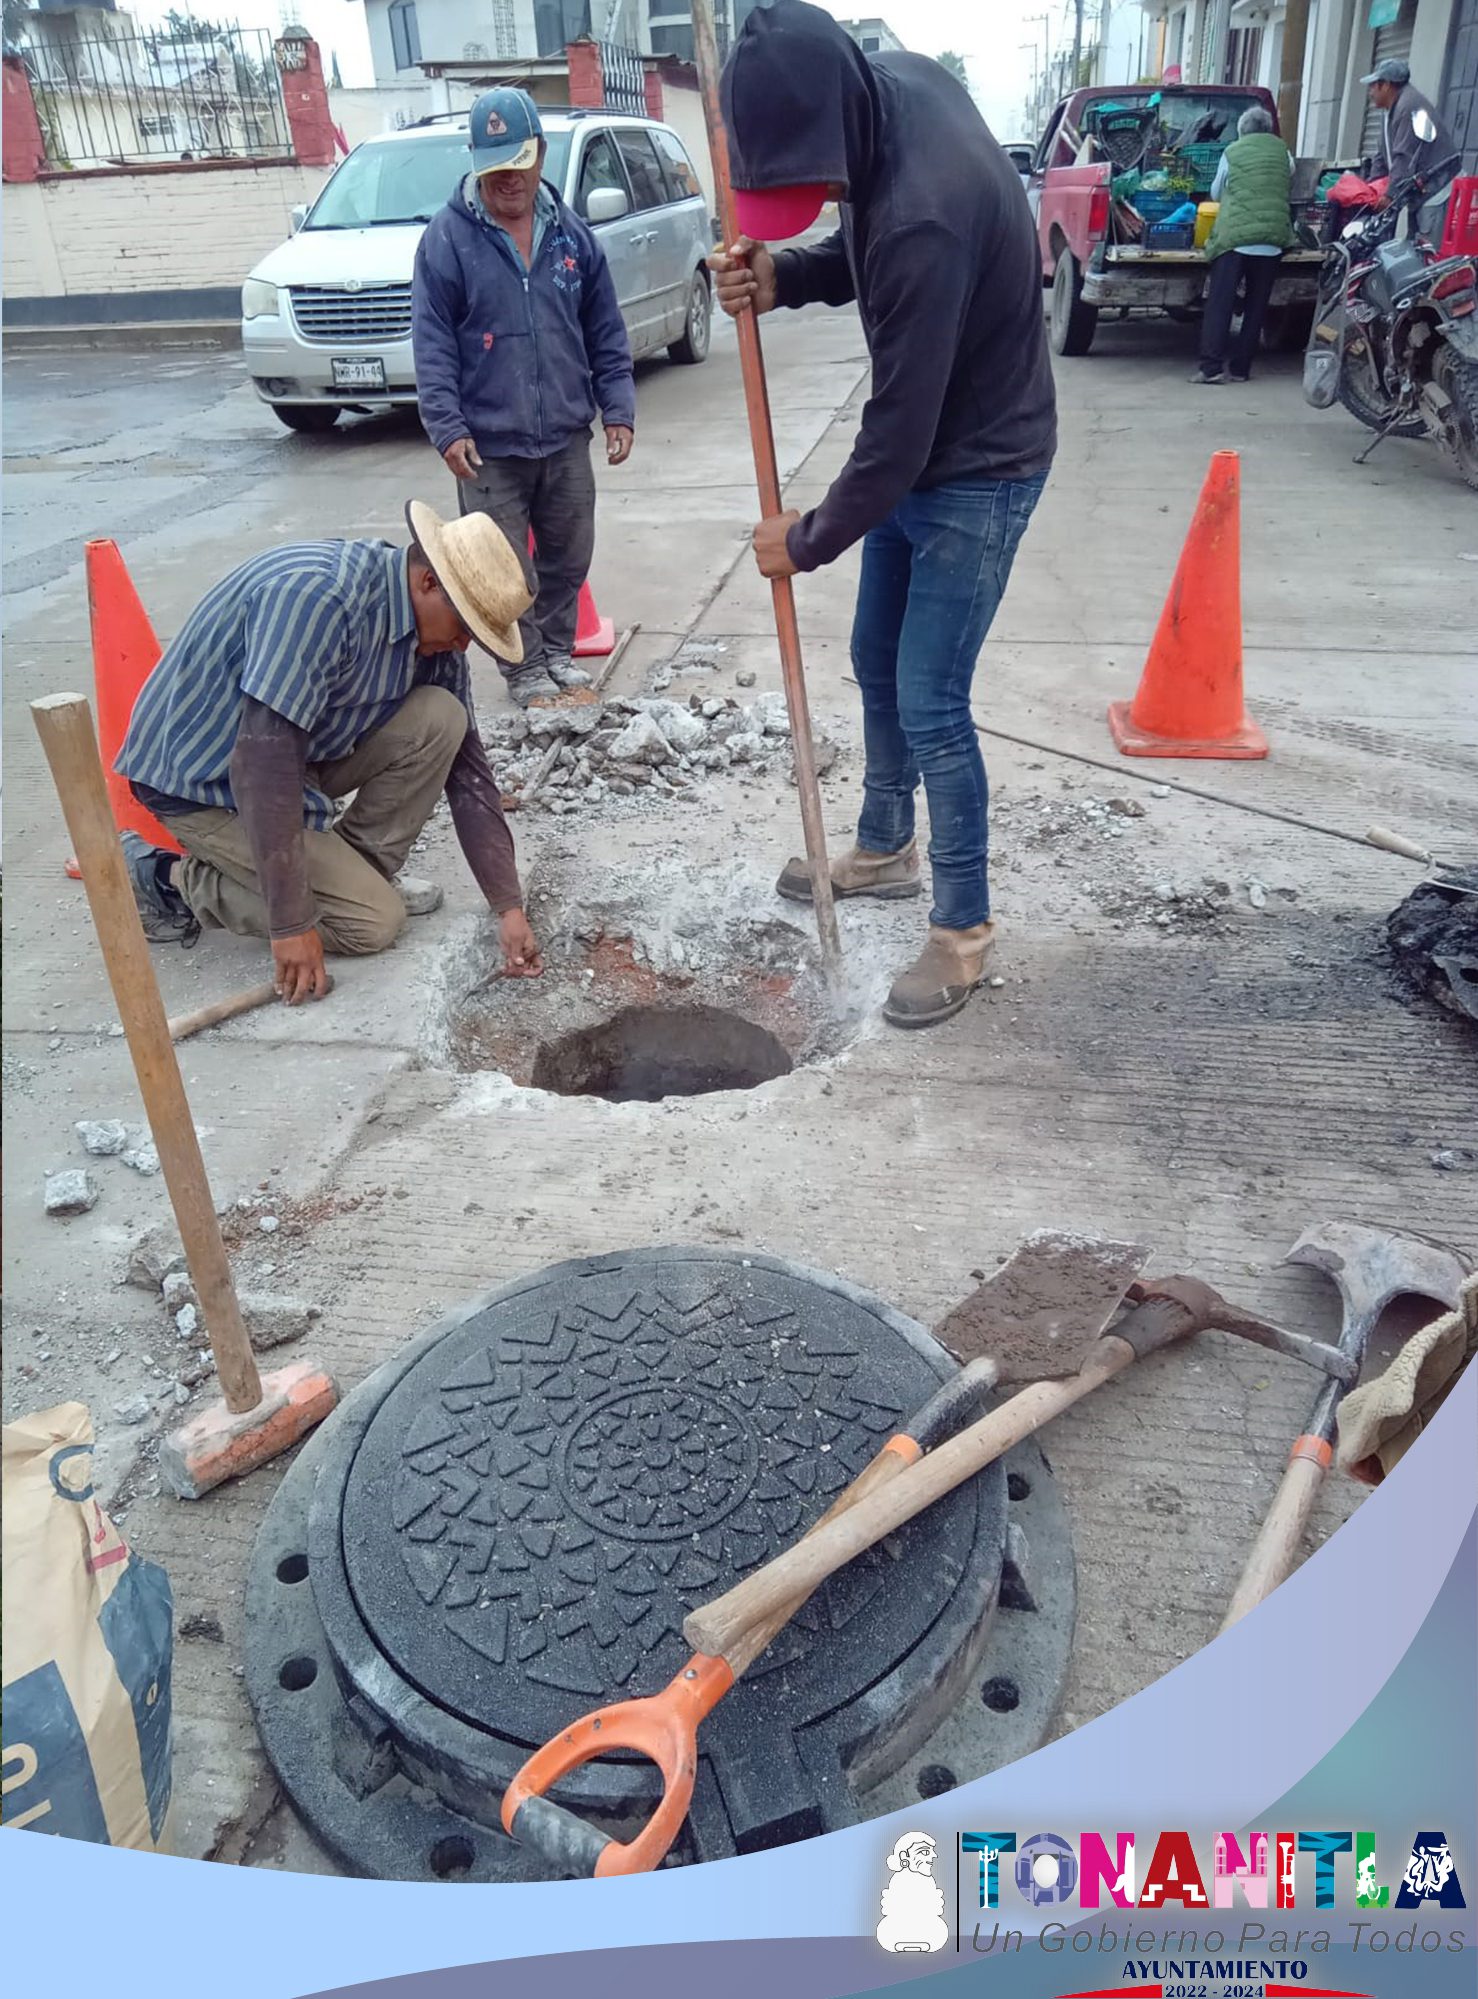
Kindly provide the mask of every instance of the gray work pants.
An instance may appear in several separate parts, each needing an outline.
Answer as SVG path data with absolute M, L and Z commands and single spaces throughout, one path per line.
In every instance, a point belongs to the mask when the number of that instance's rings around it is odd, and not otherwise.
M 355 794 L 348 810 L 332 831 L 305 830 L 304 848 L 309 884 L 318 907 L 318 929 L 325 951 L 350 955 L 374 954 L 392 945 L 407 919 L 405 905 L 393 880 L 436 805 L 468 729 L 466 706 L 445 687 L 415 687 L 395 713 L 347 756 L 309 769 L 312 781 L 332 798 Z M 170 818 L 168 825 L 185 851 L 179 874 L 179 890 L 201 924 L 246 936 L 267 938 L 270 927 L 247 828 L 235 812 L 208 807 Z
M 588 574 L 594 547 L 595 480 L 591 457 L 592 430 L 587 427 L 549 457 L 485 459 L 474 480 L 457 482 L 460 512 L 483 511 L 497 522 L 521 556 L 526 556 L 530 528 L 536 542 L 537 596 L 532 608 L 519 621 L 526 665 L 537 666 L 549 658 L 569 657 L 574 643 L 579 592 Z M 511 667 L 500 659 L 499 668 L 506 676 Z

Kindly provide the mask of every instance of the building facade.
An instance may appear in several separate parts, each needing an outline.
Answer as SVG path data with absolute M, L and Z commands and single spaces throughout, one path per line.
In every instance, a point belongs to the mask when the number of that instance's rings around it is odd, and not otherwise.
M 1300 155 L 1350 160 L 1378 150 L 1382 126 L 1359 79 L 1384 59 L 1398 56 L 1410 62 L 1414 84 L 1438 104 L 1463 146 L 1468 171 L 1478 171 L 1478 0 L 1309 0 L 1297 133 L 1289 135 Z M 1107 0 L 1094 17 L 1091 1 L 1087 17 L 1098 33 L 1090 70 L 1095 84 L 1125 84 L 1147 78 L 1182 83 L 1261 85 L 1277 97 L 1283 77 L 1287 0 Z M 1060 63 L 1052 63 L 1055 87 L 1038 94 L 1043 118 L 1063 86 Z
M 420 64 L 486 60 L 529 60 L 559 56 L 569 44 L 588 37 L 646 54 L 693 60 L 692 12 L 684 0 L 363 0 L 377 84 L 392 84 L 419 75 Z M 722 46 L 736 34 L 757 0 L 714 0 L 715 26 Z

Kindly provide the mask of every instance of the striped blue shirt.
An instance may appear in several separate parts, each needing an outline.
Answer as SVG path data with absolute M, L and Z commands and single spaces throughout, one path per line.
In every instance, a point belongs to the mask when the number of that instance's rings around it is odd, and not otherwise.
M 334 802 L 310 780 L 313 767 L 347 755 L 394 713 L 415 685 L 444 685 L 472 709 L 468 667 L 460 653 L 419 656 L 405 550 L 380 541 L 329 541 L 288 545 L 254 557 L 223 578 L 201 601 L 163 655 L 139 695 L 115 768 L 124 776 L 172 799 L 235 810 L 228 774 L 245 696 L 271 708 L 307 734 L 310 781 L 304 795 L 304 824 L 317 831 L 331 827 Z

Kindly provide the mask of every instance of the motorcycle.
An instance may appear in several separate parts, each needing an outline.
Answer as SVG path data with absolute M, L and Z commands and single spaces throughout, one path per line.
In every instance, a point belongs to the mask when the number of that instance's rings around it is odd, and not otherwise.
M 1317 409 L 1339 402 L 1376 435 L 1354 461 L 1363 464 L 1384 437 L 1428 438 L 1451 454 L 1467 484 L 1478 491 L 1478 298 L 1473 260 L 1466 255 L 1442 258 L 1415 226 L 1422 190 L 1411 183 L 1388 191 L 1385 206 L 1369 206 L 1343 225 L 1326 250 L 1304 366 L 1304 398 Z M 1411 211 L 1411 231 L 1402 241 L 1395 240 L 1402 214 Z M 1372 205 L 1380 197 L 1375 189 L 1366 188 Z M 1343 200 L 1350 204 L 1353 190 L 1344 188 Z

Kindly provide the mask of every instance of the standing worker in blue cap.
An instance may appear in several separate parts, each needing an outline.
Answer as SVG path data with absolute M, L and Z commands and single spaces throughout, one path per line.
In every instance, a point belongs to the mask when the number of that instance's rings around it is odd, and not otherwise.
M 537 547 L 537 598 L 520 625 L 524 659 L 500 664 L 510 695 L 520 706 L 543 704 L 588 679 L 571 662 L 579 595 L 593 555 L 595 488 L 590 448 L 594 418 L 603 417 L 608 463 L 622 464 L 632 450 L 635 408 L 632 358 L 607 259 L 592 232 L 540 178 L 546 147 L 538 111 L 525 91 L 503 87 L 482 94 L 470 113 L 472 169 L 426 229 L 416 256 L 412 330 L 423 427 L 457 479 L 461 512 L 485 511 L 521 551 L 532 528 Z

